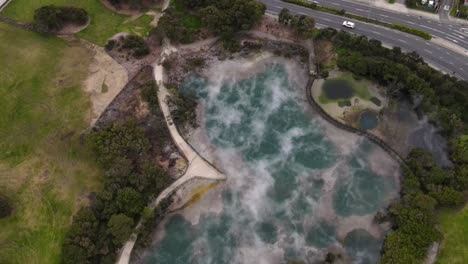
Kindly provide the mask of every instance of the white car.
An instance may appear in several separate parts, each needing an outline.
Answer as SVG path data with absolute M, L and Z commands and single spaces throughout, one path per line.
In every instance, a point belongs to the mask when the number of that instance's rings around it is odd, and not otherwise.
M 342 25 L 345 27 L 352 29 L 355 28 L 355 23 L 348 21 L 344 21 Z

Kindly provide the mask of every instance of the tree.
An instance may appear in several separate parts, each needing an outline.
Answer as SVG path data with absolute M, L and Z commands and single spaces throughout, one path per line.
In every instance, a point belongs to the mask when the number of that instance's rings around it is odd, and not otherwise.
M 222 34 L 229 35 L 242 30 L 248 30 L 252 28 L 254 24 L 260 20 L 266 10 L 266 6 L 262 3 L 252 0 L 233 0 L 229 1 L 223 0 L 217 1 L 201 9 L 199 13 L 202 18 L 202 23 L 214 33 L 220 35 Z
M 185 43 L 189 43 L 193 41 L 195 30 L 184 27 L 182 19 L 183 15 L 180 11 L 179 13 L 175 8 L 171 7 L 166 9 L 163 15 L 158 22 L 158 26 L 157 27 L 156 32 L 163 37 L 167 37 L 171 40 L 176 42 Z
M 134 159 L 143 154 L 148 150 L 149 142 L 144 136 L 144 132 L 141 128 L 137 127 L 134 121 L 121 121 L 110 124 L 101 130 L 91 134 L 89 143 L 93 151 L 98 162 L 106 169 L 111 168 L 115 161 L 122 157 L 125 157 L 130 159 Z
M 34 20 L 36 24 L 40 27 L 50 31 L 59 31 L 67 24 L 85 25 L 88 20 L 88 15 L 85 9 L 73 7 L 60 7 L 52 5 L 41 7 L 35 10 L 34 16 Z
M 108 223 L 108 231 L 113 237 L 113 241 L 115 245 L 121 245 L 129 238 L 132 233 L 134 223 L 133 219 L 129 217 L 124 214 L 119 214 L 115 215 L 112 215 Z
M 303 15 L 297 16 L 299 15 L 295 15 L 292 19 L 291 22 L 291 26 L 303 37 L 310 37 L 313 35 L 315 24 L 315 22 L 313 18 Z
M 292 19 L 292 16 L 287 8 L 283 8 L 280 12 L 278 18 L 279 19 L 278 21 L 283 24 L 289 24 L 291 19 Z
M 117 205 L 120 211 L 128 215 L 135 216 L 141 213 L 141 212 L 144 207 L 144 201 L 141 194 L 134 189 L 129 187 L 125 187 L 127 188 L 122 189 L 117 192 Z
M 468 135 L 463 135 L 456 139 L 455 138 L 454 148 L 452 156 L 453 160 L 458 163 L 468 163 Z

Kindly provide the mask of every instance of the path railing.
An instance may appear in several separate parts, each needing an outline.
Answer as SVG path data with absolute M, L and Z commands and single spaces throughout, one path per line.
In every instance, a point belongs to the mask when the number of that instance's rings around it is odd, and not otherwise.
M 323 118 L 333 125 L 339 128 L 347 131 L 353 133 L 366 137 L 367 139 L 381 147 L 381 148 L 391 156 L 402 165 L 406 167 L 406 162 L 404 158 L 400 154 L 384 141 L 378 137 L 364 130 L 357 128 L 351 126 L 341 122 L 336 119 L 328 114 L 315 100 L 312 94 L 312 86 L 315 80 L 315 76 L 310 76 L 308 82 L 306 86 L 306 90 L 307 98 L 309 103 L 321 116 Z

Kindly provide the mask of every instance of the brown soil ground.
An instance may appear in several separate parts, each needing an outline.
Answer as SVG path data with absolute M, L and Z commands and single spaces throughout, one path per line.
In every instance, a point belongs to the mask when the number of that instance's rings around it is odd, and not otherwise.
M 90 122 L 92 126 L 110 103 L 126 84 L 128 80 L 128 75 L 126 70 L 106 53 L 104 49 L 92 43 L 82 40 L 81 43 L 89 49 L 93 55 L 91 63 L 89 67 L 89 73 L 84 86 L 85 91 L 89 94 L 92 105 L 92 116 Z
M 61 30 L 56 33 L 58 35 L 70 35 L 75 34 L 83 30 L 88 27 L 91 21 L 91 18 L 88 18 L 88 20 L 86 23 L 86 24 L 80 26 L 80 25 L 69 24 L 64 26 Z
M 152 66 L 145 66 L 131 79 L 114 99 L 102 114 L 95 124 L 95 129 L 99 129 L 113 122 L 120 120 L 126 120 L 131 119 L 136 120 L 140 127 L 144 128 L 148 139 L 149 139 L 154 147 L 153 151 L 154 157 L 154 161 L 167 170 L 172 177 L 177 177 L 180 172 L 180 162 L 185 164 L 184 159 L 171 139 L 169 132 L 166 126 L 165 121 L 160 111 L 152 113 L 147 103 L 141 96 L 141 89 L 143 85 L 150 81 L 154 81 L 153 70 Z
M 254 31 L 258 31 L 269 34 L 279 39 L 293 41 L 297 41 L 301 39 L 299 35 L 298 35 L 289 27 L 285 25 L 278 23 L 277 19 L 269 16 L 263 16 L 262 19 L 259 24 L 258 24 L 251 30 Z
M 314 42 L 315 48 L 315 53 L 316 57 L 315 58 L 315 62 L 318 64 L 330 64 L 332 61 L 334 54 L 333 50 L 333 46 L 331 42 L 326 40 L 318 40 Z

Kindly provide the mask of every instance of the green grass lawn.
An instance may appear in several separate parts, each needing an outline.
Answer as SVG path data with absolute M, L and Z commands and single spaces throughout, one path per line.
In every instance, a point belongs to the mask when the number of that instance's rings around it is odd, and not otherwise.
M 335 78 L 331 78 L 326 80 L 325 79 L 324 86 L 327 81 L 332 80 L 344 80 L 350 83 L 354 91 L 354 95 L 352 96 L 356 96 L 363 100 L 370 100 L 371 96 L 371 95 L 363 81 L 358 81 L 354 79 L 352 74 L 350 73 L 344 73 L 340 76 Z M 321 104 L 336 103 L 342 104 L 343 103 L 350 100 L 350 98 L 348 99 L 344 99 L 332 100 L 326 97 L 324 90 L 323 92 L 323 89 L 319 97 L 319 101 Z
M 80 142 L 80 135 L 88 129 L 90 108 L 90 102 L 81 88 L 82 81 L 86 78 L 91 55 L 88 50 L 73 43 L 66 43 L 61 39 L 18 29 L 0 22 L 0 187 L 0 191 L 12 200 L 15 210 L 11 216 L 0 220 L 0 263 L 59 263 L 61 245 L 73 214 L 86 199 L 86 195 L 90 190 L 99 188 L 99 171 L 89 156 L 87 150 Z
M 6 7 L 2 14 L 13 19 L 22 21 L 33 22 L 34 11 L 38 8 L 45 5 L 74 6 L 80 7 L 86 9 L 91 18 L 91 22 L 89 26 L 78 34 L 81 37 L 97 44 L 103 46 L 110 37 L 117 33 L 124 32 L 135 33 L 145 37 L 149 32 L 151 28 L 149 24 L 152 20 L 151 16 L 145 15 L 139 18 L 135 21 L 129 22 L 131 16 L 117 14 L 108 9 L 98 0 L 14 0 Z
M 447 210 L 440 213 L 440 227 L 444 237 L 436 264 L 461 264 L 468 263 L 468 206 L 459 212 L 452 210 Z

